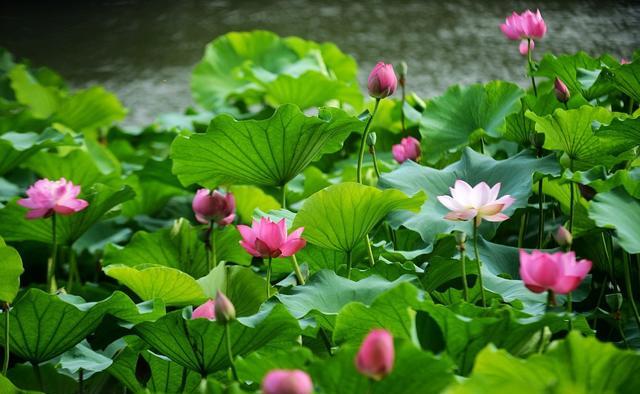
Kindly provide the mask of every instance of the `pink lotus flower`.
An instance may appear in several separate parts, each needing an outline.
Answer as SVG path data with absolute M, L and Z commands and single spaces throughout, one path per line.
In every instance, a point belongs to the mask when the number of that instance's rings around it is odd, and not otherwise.
M 450 188 L 451 196 L 444 195 L 436 197 L 441 204 L 451 210 L 445 217 L 445 219 L 457 221 L 474 219 L 476 226 L 480 225 L 482 219 L 493 222 L 500 222 L 508 219 L 509 217 L 501 212 L 513 204 L 515 199 L 508 195 L 497 198 L 502 184 L 498 183 L 491 188 L 484 182 L 481 182 L 473 188 L 463 180 L 457 180 L 453 188 Z
M 263 217 L 258 221 L 254 220 L 251 227 L 240 225 L 237 227 L 243 239 L 240 242 L 247 252 L 254 256 L 266 258 L 288 257 L 294 254 L 306 245 L 306 241 L 300 237 L 304 229 L 302 226 L 288 235 L 285 220 L 283 219 L 276 223 L 272 222 L 269 218 Z
M 563 81 L 556 77 L 554 81 L 554 92 L 556 97 L 559 102 L 565 103 L 569 101 L 571 95 L 569 89 Z
M 529 51 L 533 51 L 535 47 L 535 42 L 532 40 L 522 40 L 519 45 L 519 53 L 524 56 L 527 56 L 529 53 Z
M 540 293 L 550 289 L 557 294 L 566 294 L 575 290 L 590 270 L 592 266 L 592 262 L 588 260 L 582 260 L 576 261 L 575 253 L 571 251 L 566 253 L 558 252 L 551 254 L 535 250 L 530 255 L 523 250 L 520 250 L 520 275 L 527 288 L 536 293 Z
M 381 329 L 373 329 L 367 336 L 363 342 L 359 350 L 355 360 L 356 367 L 360 373 L 375 380 L 380 380 L 389 374 L 393 368 L 395 355 L 393 339 L 392 335 L 387 330 Z
M 52 216 L 55 213 L 62 215 L 70 215 L 84 209 L 88 206 L 88 202 L 77 198 L 81 191 L 81 186 L 77 186 L 63 178 L 56 181 L 51 181 L 47 179 L 41 179 L 34 183 L 26 192 L 28 197 L 18 200 L 18 204 L 29 209 L 29 211 L 26 215 L 26 219 L 33 219 Z
M 547 30 L 546 25 L 538 9 L 535 14 L 531 10 L 527 10 L 521 14 L 517 14 L 516 12 L 506 18 L 505 23 L 501 24 L 500 27 L 504 35 L 510 40 L 533 39 L 539 39 L 543 38 Z
M 229 225 L 235 219 L 235 200 L 232 193 L 223 194 L 216 190 L 212 191 L 204 188 L 198 190 L 192 202 L 192 207 L 198 222 L 206 224 L 212 221 L 221 226 Z
M 192 311 L 191 319 L 204 318 L 210 320 L 215 320 L 215 304 L 214 300 L 209 300 Z
M 392 153 L 394 158 L 398 163 L 402 163 L 407 160 L 418 161 L 421 151 L 420 146 L 420 142 L 416 138 L 412 137 L 406 137 L 401 140 L 400 144 L 396 144 L 392 146 Z
M 397 78 L 393 68 L 392 64 L 386 64 L 383 62 L 378 62 L 368 77 L 368 89 L 370 96 L 380 99 L 385 98 L 393 94 L 397 87 Z
M 276 369 L 270 371 L 264 378 L 261 385 L 263 394 L 311 394 L 313 391 L 313 384 L 308 374 L 300 370 L 292 370 Z
M 234 306 L 232 302 L 218 289 L 216 293 L 216 298 L 214 302 L 214 314 L 217 321 L 222 323 L 226 323 L 235 320 L 236 316 L 236 311 Z

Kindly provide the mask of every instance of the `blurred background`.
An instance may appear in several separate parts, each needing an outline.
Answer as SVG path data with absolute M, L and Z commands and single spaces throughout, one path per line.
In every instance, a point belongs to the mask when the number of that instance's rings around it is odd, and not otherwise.
M 595 56 L 608 53 L 618 57 L 631 57 L 633 50 L 640 49 L 640 1 L 591 1 L 569 0 L 529 1 L 489 1 L 349 0 L 222 0 L 216 1 L 176 0 L 133 1 L 127 0 L 33 2 L 12 0 L 3 0 L 0 4 L 0 45 L 12 51 L 16 56 L 29 58 L 35 65 L 45 65 L 57 71 L 77 89 L 98 83 L 116 93 L 130 111 L 126 124 L 139 125 L 152 121 L 161 113 L 181 111 L 192 103 L 189 82 L 192 69 L 202 56 L 205 45 L 216 37 L 230 31 L 261 29 L 271 30 L 283 36 L 294 35 L 317 41 L 331 41 L 358 60 L 363 87 L 369 69 L 379 60 L 396 63 L 404 59 L 409 65 L 408 88 L 425 97 L 441 94 L 452 83 L 468 84 L 496 79 L 510 79 L 525 85 L 524 59 L 518 52 L 518 42 L 508 41 L 497 27 L 511 11 L 540 8 L 548 27 L 546 39 L 536 43 L 535 58 L 539 59 L 544 52 L 573 53 L 582 49 Z

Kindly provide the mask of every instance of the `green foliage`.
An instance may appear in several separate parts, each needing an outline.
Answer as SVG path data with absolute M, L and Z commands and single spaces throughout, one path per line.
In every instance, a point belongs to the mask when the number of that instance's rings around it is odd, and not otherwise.
M 11 303 L 16 296 L 20 287 L 20 277 L 24 271 L 23 264 L 20 255 L 14 248 L 7 246 L 2 238 L 0 238 L 0 301 L 8 302 Z

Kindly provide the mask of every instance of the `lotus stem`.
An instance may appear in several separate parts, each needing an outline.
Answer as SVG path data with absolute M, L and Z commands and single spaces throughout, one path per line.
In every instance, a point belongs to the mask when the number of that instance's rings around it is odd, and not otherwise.
M 535 83 L 535 78 L 533 74 L 533 66 L 531 46 L 531 40 L 532 39 L 528 38 L 528 44 L 527 42 L 528 48 L 527 56 L 528 62 L 528 66 L 531 79 L 532 85 L 534 91 L 534 95 L 537 97 L 538 96 L 536 82 Z
M 369 259 L 370 265 L 372 268 L 375 264 L 375 261 L 373 253 L 371 246 L 371 242 L 368 234 L 366 234 L 365 237 L 365 242 L 367 246 L 368 257 Z
M 55 213 L 51 216 L 52 230 L 52 247 L 51 260 L 47 272 L 47 283 L 50 293 L 54 293 L 57 291 L 57 287 L 55 275 L 57 255 L 57 245 L 56 222 L 56 215 Z
M 370 148 L 370 152 L 372 156 L 374 170 L 376 175 L 379 180 L 381 176 L 381 175 L 377 162 L 377 157 L 376 153 L 375 146 L 371 146 Z
M 79 386 L 78 390 L 79 394 L 83 394 L 84 392 L 84 371 L 81 367 L 79 370 Z
M 352 252 L 351 250 L 347 252 L 347 279 L 351 279 L 352 263 Z
M 10 306 L 8 302 L 4 302 L 2 306 L 3 316 L 4 314 L 5 330 L 4 357 L 3 361 L 2 374 L 6 377 L 8 369 L 10 356 Z
M 225 326 L 226 346 L 231 369 L 233 377 L 235 381 L 238 381 L 238 377 L 236 368 L 235 366 L 233 354 L 231 345 L 230 326 L 229 321 L 224 324 Z
M 286 209 L 286 197 L 287 185 L 285 182 L 281 187 L 281 205 L 283 209 Z
M 625 281 L 626 292 L 627 292 L 634 314 L 635 319 L 638 326 L 640 329 L 640 314 L 638 308 L 634 299 L 633 290 L 631 280 L 630 264 L 629 254 L 623 251 L 623 262 Z
M 545 306 L 545 314 L 555 302 L 555 298 L 554 294 L 552 290 L 548 290 L 547 295 L 547 300 Z M 545 326 L 543 325 L 540 331 L 540 341 L 539 343 L 538 352 L 541 353 L 544 351 L 545 344 L 544 337 Z
M 463 286 L 463 293 L 464 301 L 467 302 L 469 301 L 469 294 L 467 278 L 466 273 L 466 257 L 465 250 L 463 247 L 460 252 L 461 254 L 461 270 Z
M 296 257 L 294 253 L 293 255 L 291 255 L 293 267 L 299 285 L 304 285 L 305 283 L 304 277 L 301 271 Z
M 572 293 L 570 292 L 568 293 L 567 294 L 566 307 L 566 311 L 568 315 L 568 326 L 569 332 L 573 330 L 572 311 Z
M 478 273 L 478 280 L 481 291 L 481 296 L 482 306 L 486 308 L 486 297 L 484 288 L 483 283 L 483 279 L 481 269 L 481 263 L 477 244 L 478 232 L 478 226 L 475 219 L 472 221 L 473 231 L 473 244 Z
M 528 214 L 526 210 L 525 211 L 521 217 L 519 231 L 518 238 L 518 242 L 517 246 L 518 248 L 522 248 L 524 243 L 524 235 L 526 227 L 526 223 L 528 218 Z
M 358 183 L 362 183 L 362 167 L 364 155 L 364 148 L 366 144 L 366 141 L 369 130 L 370 125 L 378 109 L 379 104 L 380 100 L 378 97 L 375 102 L 374 109 L 371 115 L 368 119 L 362 134 L 361 142 L 358 155 L 357 170 L 356 174 Z
M 267 272 L 266 279 L 266 291 L 267 299 L 271 298 L 270 297 L 271 279 L 272 261 L 272 257 L 269 257 L 268 260 Z
M 38 387 L 40 388 L 40 391 L 45 392 L 44 385 L 44 383 L 41 371 L 39 366 L 38 363 L 33 363 L 32 366 L 35 375 L 38 383 Z
M 575 201 L 575 196 L 574 185 L 573 181 L 570 181 L 569 186 L 570 184 L 570 211 L 569 216 L 568 231 L 573 234 L 574 207 Z M 571 159 L 570 164 L 570 169 L 573 173 L 573 159 Z
M 211 235 L 210 233 L 211 241 L 211 267 L 209 268 L 209 272 L 214 267 L 218 265 L 217 250 L 216 240 L 215 227 L 213 222 L 211 222 Z

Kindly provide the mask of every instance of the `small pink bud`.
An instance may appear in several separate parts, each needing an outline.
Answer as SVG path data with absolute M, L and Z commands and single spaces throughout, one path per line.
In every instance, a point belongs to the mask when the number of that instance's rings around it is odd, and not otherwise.
M 529 51 L 533 51 L 535 47 L 535 42 L 532 40 L 522 40 L 519 45 L 519 51 L 521 55 L 526 56 L 528 55 Z
M 560 226 L 557 231 L 554 235 L 554 238 L 558 244 L 558 245 L 563 246 L 570 246 L 572 243 L 573 239 L 572 235 L 564 226 Z
M 221 323 L 226 323 L 235 320 L 236 316 L 235 308 L 232 302 L 218 289 L 216 293 L 215 306 L 215 316 L 217 321 Z
M 620 63 L 621 65 L 630 64 L 631 64 L 631 61 L 625 58 L 621 58 Z
M 385 98 L 393 94 L 397 87 L 397 78 L 392 64 L 386 64 L 383 62 L 378 62 L 368 77 L 368 89 L 370 96 L 380 99 Z
M 313 384 L 308 374 L 300 370 L 292 370 L 276 369 L 270 371 L 264 378 L 261 386 L 263 394 L 311 394 L 313 391 Z
M 395 355 L 393 339 L 392 335 L 387 330 L 381 329 L 373 329 L 367 336 L 363 342 L 359 350 L 355 360 L 356 366 L 359 372 L 364 375 L 375 380 L 380 380 L 389 374 L 393 368 Z
M 208 301 L 196 308 L 192 313 L 191 318 L 193 319 L 204 318 L 210 320 L 216 320 L 215 313 L 215 306 L 213 300 L 208 300 Z
M 560 79 L 556 77 L 554 81 L 554 90 L 556 97 L 560 102 L 565 103 L 570 100 L 570 92 L 566 85 Z
M 207 224 L 212 221 L 222 226 L 230 224 L 235 219 L 235 200 L 232 193 L 223 194 L 216 190 L 212 191 L 204 188 L 198 190 L 192 202 L 192 208 L 199 223 Z
M 392 146 L 392 153 L 394 158 L 398 163 L 402 163 L 407 160 L 412 160 L 417 162 L 420 156 L 421 152 L 420 141 L 413 137 L 407 137 L 402 139 L 400 143 Z

